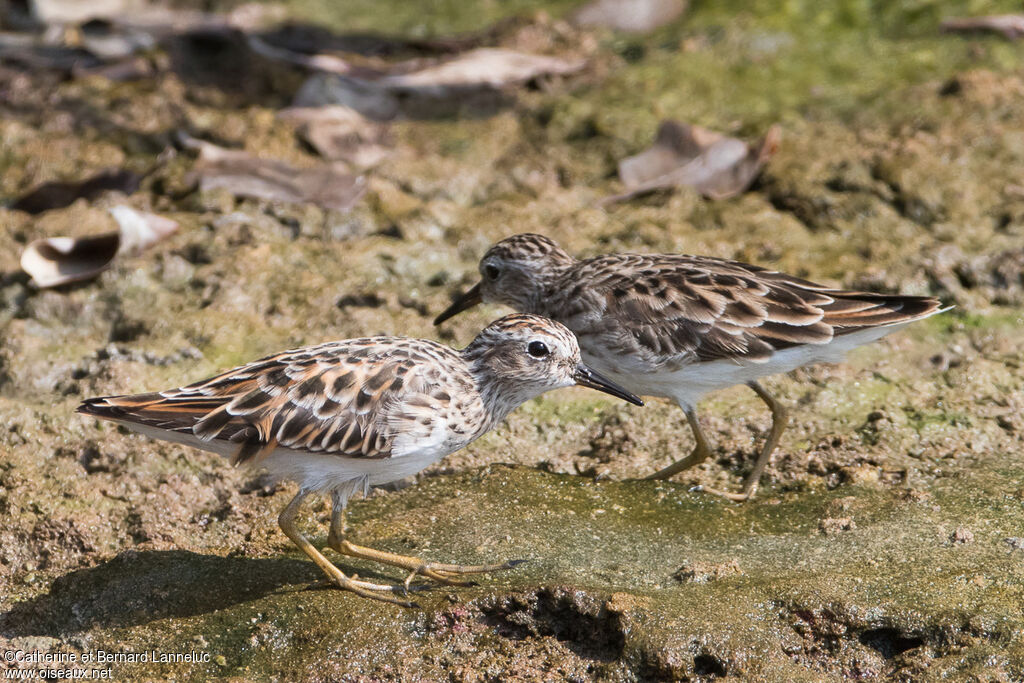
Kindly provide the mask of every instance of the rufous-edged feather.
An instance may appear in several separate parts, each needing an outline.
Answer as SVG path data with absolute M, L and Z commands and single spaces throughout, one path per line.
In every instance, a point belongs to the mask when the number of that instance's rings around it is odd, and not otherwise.
M 796 346 L 827 344 L 835 337 L 868 327 L 894 325 L 924 317 L 938 311 L 941 305 L 935 298 L 864 293 L 832 289 L 799 278 L 732 261 L 697 256 L 617 254 L 580 261 L 563 269 L 549 280 L 534 310 L 566 322 L 580 337 L 597 337 L 615 353 L 640 355 L 655 365 L 732 359 L 761 362 L 775 352 Z
M 362 458 L 386 458 L 392 456 L 394 442 L 399 433 L 414 441 L 417 434 L 428 436 L 437 420 L 444 420 L 453 393 L 473 390 L 473 384 L 458 353 L 440 344 L 391 338 L 349 340 L 277 354 L 178 389 L 155 393 L 89 399 L 80 405 L 79 412 L 128 424 L 193 435 L 201 441 L 233 445 L 233 463 L 256 463 L 277 449 Z

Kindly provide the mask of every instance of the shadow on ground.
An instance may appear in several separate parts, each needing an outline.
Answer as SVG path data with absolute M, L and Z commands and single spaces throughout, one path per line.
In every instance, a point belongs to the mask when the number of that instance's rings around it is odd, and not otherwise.
M 95 628 L 131 627 L 170 617 L 188 617 L 206 614 L 280 591 L 286 587 L 315 581 L 320 577 L 317 569 L 308 562 L 292 559 L 261 559 L 238 557 L 224 557 L 175 550 L 171 551 L 129 551 L 96 566 L 69 573 L 55 580 L 49 592 L 36 598 L 20 603 L 0 617 L 0 631 L 11 637 L 40 635 L 58 637 Z

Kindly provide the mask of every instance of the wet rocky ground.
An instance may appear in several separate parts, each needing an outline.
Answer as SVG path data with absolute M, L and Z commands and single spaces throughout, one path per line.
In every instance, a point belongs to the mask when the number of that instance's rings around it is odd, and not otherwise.
M 348 680 L 587 680 L 706 680 L 729 675 L 754 680 L 1018 680 L 1024 676 L 1024 192 L 1024 75 L 1019 44 L 997 37 L 940 34 L 942 18 L 1017 9 L 1013 3 L 770 3 L 693 3 L 682 17 L 644 36 L 575 27 L 563 20 L 574 3 L 437 3 L 414 13 L 408 3 L 290 1 L 273 20 L 323 26 L 333 36 L 380 33 L 397 37 L 363 50 L 366 68 L 462 48 L 426 41 L 443 37 L 587 62 L 583 70 L 494 91 L 400 103 L 385 121 L 367 121 L 352 139 L 384 148 L 380 158 L 346 162 L 367 189 L 350 210 L 246 198 L 197 185 L 195 139 L 309 169 L 324 161 L 281 113 L 310 74 L 302 67 L 250 53 L 239 35 L 181 36 L 143 54 L 142 77 L 0 64 L 0 515 L 0 652 L 200 652 L 208 662 L 112 664 L 114 677 Z M 417 592 L 420 609 L 395 608 L 322 587 L 319 573 L 277 529 L 276 515 L 295 490 L 188 448 L 151 441 L 73 414 L 83 397 L 170 388 L 285 347 L 377 333 L 431 337 L 459 346 L 504 309 L 483 306 L 435 330 L 430 320 L 475 278 L 475 264 L 490 242 L 523 230 L 543 232 L 581 256 L 619 250 L 701 253 L 755 262 L 839 286 L 939 296 L 955 308 L 852 354 L 845 365 L 806 368 L 766 382 L 792 409 L 792 420 L 754 502 L 739 505 L 702 494 L 695 485 L 738 488 L 770 423 L 762 403 L 743 387 L 713 393 L 700 407 L 715 457 L 670 482 L 634 482 L 693 447 L 679 408 L 655 401 L 639 410 L 582 390 L 557 391 L 521 408 L 503 426 L 422 474 L 414 485 L 351 504 L 352 537 L 367 545 L 443 561 L 530 560 L 470 587 Z M 779 148 L 749 192 L 719 201 L 680 189 L 600 208 L 601 198 L 621 192 L 615 164 L 649 145 L 662 118 L 680 119 L 752 141 L 778 124 Z M 116 204 L 178 220 L 180 231 L 141 255 L 122 258 L 94 281 L 39 291 L 19 269 L 19 253 L 35 238 L 111 231 Z M 17 203 L 48 182 L 83 180 L 114 169 L 139 174 L 139 188 L 35 206 Z M 304 512 L 303 528 L 320 544 L 326 537 L 328 507 L 319 501 Z M 340 567 L 375 580 L 401 581 L 399 572 L 335 556 Z M 234 3 L 191 5 L 227 13 Z

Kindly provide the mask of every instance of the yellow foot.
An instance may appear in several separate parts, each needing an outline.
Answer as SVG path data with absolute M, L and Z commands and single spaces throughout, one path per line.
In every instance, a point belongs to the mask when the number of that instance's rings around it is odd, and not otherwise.
M 512 560 L 500 564 L 482 565 L 463 565 L 436 563 L 422 563 L 412 568 L 404 583 L 408 590 L 412 581 L 416 576 L 420 575 L 446 585 L 466 586 L 475 585 L 473 582 L 461 580 L 454 578 L 462 575 L 483 573 L 511 569 L 527 560 Z
M 697 485 L 693 490 L 705 492 L 714 495 L 722 497 L 735 502 L 745 502 L 753 498 L 757 491 L 757 487 L 741 493 L 736 493 L 724 491 L 701 485 Z
M 406 556 L 356 545 L 343 538 L 328 538 L 328 546 L 341 554 L 406 569 L 410 572 L 404 583 L 408 587 L 415 576 L 419 575 L 445 585 L 457 586 L 470 584 L 457 578 L 462 575 L 482 573 L 510 569 L 526 560 L 515 560 L 498 564 L 478 565 L 465 565 L 425 562 L 419 558 Z
M 348 577 L 340 573 L 331 579 L 330 583 L 339 588 L 350 591 L 360 596 L 406 607 L 420 607 L 417 603 L 391 595 L 384 595 L 380 593 L 403 593 L 408 594 L 408 586 L 377 584 L 360 580 L 355 577 Z

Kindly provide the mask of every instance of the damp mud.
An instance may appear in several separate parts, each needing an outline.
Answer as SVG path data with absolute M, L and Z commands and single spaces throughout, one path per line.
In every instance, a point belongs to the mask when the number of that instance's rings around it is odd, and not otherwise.
M 454 101 L 401 99 L 399 112 L 359 139 L 387 150 L 371 164 L 344 167 L 362 178 L 362 195 L 349 209 L 239 197 L 195 180 L 196 153 L 183 140 L 196 139 L 303 170 L 326 163 L 282 112 L 309 75 L 293 64 L 248 56 L 240 39 L 187 37 L 147 54 L 149 76 L 128 80 L 0 64 L 0 588 L 0 650 L 51 653 L 196 653 L 192 661 L 123 661 L 110 664 L 115 678 L 130 680 L 229 678 L 240 680 L 712 680 L 1016 680 L 1024 678 L 1024 192 L 1017 170 L 1024 161 L 1024 46 L 999 37 L 942 35 L 938 23 L 955 15 L 1014 11 L 1013 3 L 884 4 L 693 3 L 681 17 L 645 35 L 575 28 L 563 19 L 576 3 L 429 3 L 429 12 L 405 3 L 292 0 L 279 5 L 280 20 L 336 34 L 387 37 L 366 60 L 423 59 L 446 37 L 586 62 L 584 69 Z M 547 234 L 577 256 L 623 251 L 700 253 L 752 262 L 835 286 L 939 296 L 951 309 L 852 353 L 844 365 L 808 367 L 764 382 L 790 409 L 791 422 L 752 502 L 736 504 L 708 495 L 699 487 L 738 490 L 769 427 L 770 414 L 743 386 L 710 394 L 699 409 L 714 454 L 706 463 L 667 482 L 637 481 L 693 449 L 681 410 L 654 399 L 641 410 L 579 389 L 557 391 L 525 405 L 500 427 L 396 490 L 379 490 L 349 507 L 351 538 L 361 544 L 444 562 L 528 561 L 470 586 L 415 590 L 416 610 L 381 604 L 323 586 L 320 572 L 280 533 L 275 518 L 296 490 L 186 447 L 155 442 L 73 413 L 82 397 L 176 387 L 284 348 L 355 336 L 401 333 L 461 346 L 504 308 L 480 306 L 435 329 L 431 319 L 477 278 L 476 263 L 491 242 L 526 230 Z M 675 119 L 750 141 L 779 126 L 779 146 L 753 185 L 740 196 L 715 201 L 683 188 L 601 207 L 602 198 L 621 193 L 616 164 L 650 146 L 663 119 Z M 180 229 L 142 254 L 119 258 L 95 280 L 40 291 L 19 268 L 19 254 L 34 239 L 109 233 L 118 204 L 171 218 Z M 96 177 L 134 180 L 69 200 L 35 192 L 48 183 L 80 183 Z M 342 569 L 373 581 L 402 583 L 400 571 L 330 554 Z M 305 507 L 300 527 L 322 546 L 330 517 L 326 500 Z M 226 12 L 241 3 L 178 3 Z

